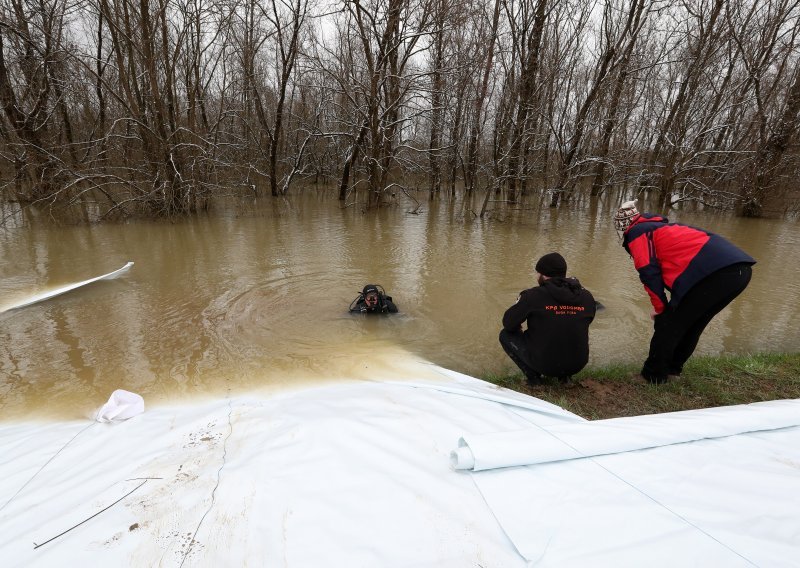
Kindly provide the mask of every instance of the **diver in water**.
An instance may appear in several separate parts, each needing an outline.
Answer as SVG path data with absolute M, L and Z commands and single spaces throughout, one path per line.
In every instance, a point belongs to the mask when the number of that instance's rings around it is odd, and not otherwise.
M 386 295 L 385 291 L 381 285 L 367 284 L 353 301 L 350 306 L 349 311 L 352 313 L 397 313 L 398 309 L 392 300 L 391 296 Z

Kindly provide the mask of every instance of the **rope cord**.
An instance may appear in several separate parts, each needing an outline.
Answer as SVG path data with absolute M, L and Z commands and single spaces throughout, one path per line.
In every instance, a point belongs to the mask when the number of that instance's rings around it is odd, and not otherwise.
M 14 499 L 21 493 L 24 488 L 32 482 L 34 478 L 38 476 L 45 467 L 49 464 L 71 443 L 81 434 L 98 422 L 93 422 L 78 432 L 68 441 L 52 456 L 34 473 L 32 477 L 27 480 L 8 500 L 0 509 L 1 512 Z
M 60 537 L 97 516 L 104 512 L 123 500 L 148 482 L 146 478 L 142 483 L 120 498 L 116 501 L 87 518 L 57 535 L 40 544 L 34 543 L 34 549 L 37 549 Z
M 204 520 L 215 504 L 215 495 L 220 483 L 221 473 L 226 464 L 227 448 L 227 443 L 232 433 L 232 424 L 231 417 L 233 408 L 229 389 L 228 394 L 228 407 L 229 405 L 228 422 L 229 430 L 223 444 L 223 449 L 222 462 L 217 471 L 216 482 L 211 495 L 211 502 L 201 518 L 189 542 L 182 559 L 179 568 L 183 566 L 190 553 L 196 537 Z

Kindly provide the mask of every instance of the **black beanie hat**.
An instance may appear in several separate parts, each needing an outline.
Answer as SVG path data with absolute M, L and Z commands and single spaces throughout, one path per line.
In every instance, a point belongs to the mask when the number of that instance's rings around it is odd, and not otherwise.
M 368 284 L 363 287 L 362 291 L 362 295 L 365 296 L 369 293 L 372 292 L 376 293 L 376 294 L 380 295 L 379 289 L 378 289 L 377 285 L 372 284 Z
M 552 252 L 541 257 L 535 265 L 535 270 L 542 275 L 549 277 L 565 277 L 567 270 L 567 264 L 564 258 L 557 252 Z

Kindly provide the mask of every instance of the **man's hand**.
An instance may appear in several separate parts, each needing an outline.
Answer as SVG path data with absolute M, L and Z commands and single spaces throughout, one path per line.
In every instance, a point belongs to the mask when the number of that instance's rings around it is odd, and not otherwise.
M 658 317 L 659 313 L 656 312 L 655 309 L 652 309 L 650 315 L 650 319 L 654 321 L 657 315 Z

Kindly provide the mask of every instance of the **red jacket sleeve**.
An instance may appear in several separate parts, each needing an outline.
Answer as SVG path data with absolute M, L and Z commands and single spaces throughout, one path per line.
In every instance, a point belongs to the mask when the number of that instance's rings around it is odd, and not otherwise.
M 662 272 L 653 241 L 652 232 L 648 231 L 640 235 L 628 244 L 629 251 L 633 258 L 636 269 L 654 308 L 656 315 L 663 312 L 668 302 L 665 292 Z

